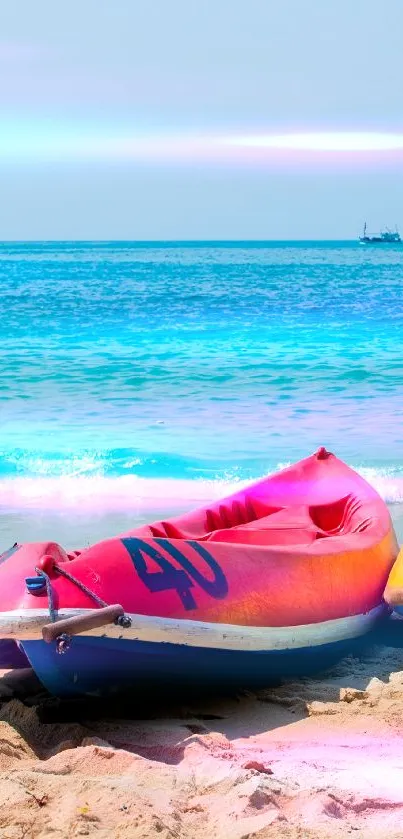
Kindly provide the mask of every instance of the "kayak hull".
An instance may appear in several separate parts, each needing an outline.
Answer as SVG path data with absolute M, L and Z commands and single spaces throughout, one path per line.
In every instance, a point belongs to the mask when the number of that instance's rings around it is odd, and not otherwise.
M 0 641 L 0 670 L 17 669 L 25 668 L 29 665 L 26 656 L 23 651 L 14 640 L 3 638 Z
M 241 650 L 208 648 L 175 643 L 152 642 L 100 637 L 74 637 L 67 652 L 61 655 L 56 652 L 56 643 L 46 644 L 42 641 L 25 641 L 20 645 L 41 682 L 52 694 L 66 697 L 78 695 L 109 696 L 145 684 L 156 689 L 179 691 L 190 687 L 202 689 L 261 688 L 282 680 L 310 675 L 328 669 L 345 655 L 361 649 L 368 640 L 371 631 L 387 612 L 382 606 L 368 615 L 355 616 L 355 626 L 346 622 L 344 638 L 308 646 L 277 649 Z

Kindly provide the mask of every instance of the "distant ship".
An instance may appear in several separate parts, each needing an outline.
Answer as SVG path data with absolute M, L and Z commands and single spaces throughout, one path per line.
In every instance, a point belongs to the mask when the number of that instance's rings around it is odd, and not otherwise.
M 364 226 L 363 235 L 359 237 L 360 244 L 379 244 L 392 244 L 401 243 L 402 241 L 399 233 L 397 227 L 394 233 L 387 228 L 377 236 L 367 236 L 367 225 L 365 222 Z

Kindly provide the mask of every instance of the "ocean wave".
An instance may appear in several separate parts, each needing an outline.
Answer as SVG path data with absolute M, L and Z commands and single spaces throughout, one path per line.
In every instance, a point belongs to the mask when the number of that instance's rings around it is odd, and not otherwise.
M 396 475 L 396 470 L 391 468 L 383 469 L 366 467 L 356 470 L 376 489 L 379 494 L 388 504 L 403 503 L 403 471 L 399 469 Z
M 39 451 L 16 448 L 9 451 L 0 451 L 0 479 L 17 478 L 31 478 L 35 479 L 50 478 L 118 478 L 135 475 L 142 478 L 157 478 L 164 476 L 176 479 L 197 477 L 202 478 L 208 473 L 215 474 L 211 464 L 193 457 L 161 452 L 155 453 L 147 453 L 131 448 L 119 448 L 95 450 L 83 449 L 76 451 Z
M 82 514 L 120 511 L 138 513 L 155 510 L 176 509 L 184 510 L 224 496 L 249 483 L 249 481 L 165 479 L 142 478 L 133 475 L 113 478 L 103 477 L 77 477 L 71 476 L 40 478 L 25 477 L 0 479 L 0 511 L 33 510 L 47 510 L 60 511 L 74 509 L 77 514 Z
M 76 516 L 118 512 L 129 513 L 146 518 L 158 513 L 162 516 L 184 511 L 223 497 L 249 484 L 249 480 L 228 474 L 210 479 L 146 478 L 133 474 L 118 477 L 65 475 L 61 476 L 17 477 L 8 477 L 0 480 L 0 512 L 51 511 L 55 513 L 74 511 Z M 403 471 L 399 475 L 391 469 L 363 468 L 357 470 L 379 493 L 388 504 L 403 504 Z M 278 469 L 289 464 L 278 464 Z

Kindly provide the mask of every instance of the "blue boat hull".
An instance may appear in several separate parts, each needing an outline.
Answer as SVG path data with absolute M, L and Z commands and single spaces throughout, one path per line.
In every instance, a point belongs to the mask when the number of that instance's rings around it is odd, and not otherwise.
M 62 655 L 57 653 L 55 644 L 47 644 L 42 641 L 27 641 L 22 644 L 23 649 L 38 677 L 51 693 L 58 696 L 91 695 L 112 695 L 140 684 L 164 685 L 164 690 L 182 685 L 209 687 L 264 687 L 285 678 L 304 676 L 326 669 L 348 653 L 361 647 L 365 642 L 363 638 L 340 641 L 319 646 L 288 650 L 276 650 L 251 652 L 211 649 L 174 644 L 88 637 L 75 637 L 68 651 Z
M 0 670 L 11 669 L 17 669 L 29 667 L 29 663 L 25 655 L 14 640 L 8 639 L 0 639 Z

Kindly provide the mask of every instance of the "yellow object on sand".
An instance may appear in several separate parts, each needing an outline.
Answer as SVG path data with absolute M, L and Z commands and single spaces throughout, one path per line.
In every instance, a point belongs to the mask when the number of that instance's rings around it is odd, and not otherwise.
M 384 594 L 385 601 L 399 614 L 403 614 L 403 547 L 399 553 L 389 575 Z

